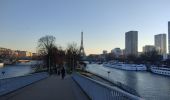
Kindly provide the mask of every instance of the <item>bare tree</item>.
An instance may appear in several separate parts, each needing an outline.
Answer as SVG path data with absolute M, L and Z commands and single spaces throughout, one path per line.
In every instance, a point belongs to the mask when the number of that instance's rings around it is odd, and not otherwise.
M 71 43 L 73 44 L 68 44 L 68 46 L 66 50 L 66 58 L 67 66 L 69 69 L 69 70 L 73 71 L 74 70 L 76 65 L 77 65 L 77 61 L 81 60 L 80 59 L 80 57 L 79 48 L 78 48 L 76 43 Z
M 161 62 L 162 58 L 161 54 L 160 56 L 159 53 L 156 51 L 152 51 L 144 53 L 140 56 L 140 57 L 142 61 L 148 62 L 152 64 L 157 64 L 155 63 Z
M 47 35 L 43 37 L 41 37 L 38 41 L 38 53 L 42 56 L 43 56 L 45 64 L 46 65 L 49 72 L 50 74 L 51 72 L 52 65 L 53 67 L 55 62 L 54 57 L 54 51 L 58 49 L 57 48 L 55 45 L 56 38 L 53 36 Z

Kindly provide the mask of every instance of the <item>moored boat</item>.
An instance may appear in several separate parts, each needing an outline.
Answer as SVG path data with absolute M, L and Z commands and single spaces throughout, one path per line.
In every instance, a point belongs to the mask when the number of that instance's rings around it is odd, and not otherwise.
M 170 68 L 160 67 L 155 66 L 151 66 L 151 72 L 154 72 L 152 73 L 163 75 L 170 76 Z
M 140 65 L 136 64 L 130 64 L 116 63 L 106 63 L 108 64 L 103 64 L 103 66 L 114 68 L 125 70 L 134 71 L 146 71 L 147 69 L 145 65 L 143 64 L 138 64 Z

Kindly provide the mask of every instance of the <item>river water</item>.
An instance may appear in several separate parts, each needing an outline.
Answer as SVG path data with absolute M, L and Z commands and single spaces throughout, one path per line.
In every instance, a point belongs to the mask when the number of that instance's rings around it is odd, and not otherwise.
M 159 75 L 144 71 L 128 71 L 111 68 L 102 66 L 103 65 L 92 64 L 87 66 L 87 70 L 91 72 L 95 73 L 110 80 L 111 81 L 115 81 L 120 82 L 137 91 L 138 94 L 143 98 L 147 100 L 170 100 L 170 77 L 166 76 Z M 108 74 L 108 71 L 110 71 L 110 74 Z
M 5 66 L 2 68 L 0 68 L 0 79 L 10 78 L 15 77 L 26 75 L 32 73 L 33 71 L 31 67 L 31 65 L 33 65 L 37 63 L 37 61 L 30 61 L 32 62 L 25 63 L 21 63 L 13 65 L 9 65 Z M 4 74 L 2 73 L 5 72 Z

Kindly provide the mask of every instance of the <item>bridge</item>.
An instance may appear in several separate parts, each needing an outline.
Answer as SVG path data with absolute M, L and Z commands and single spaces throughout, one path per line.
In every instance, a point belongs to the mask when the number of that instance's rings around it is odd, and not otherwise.
M 70 75 L 67 75 L 65 79 L 63 81 L 59 76 L 55 75 L 51 75 L 51 76 L 47 78 L 37 82 L 25 87 L 13 92 L 7 94 L 2 96 L 0 96 L 0 100 L 37 100 L 37 97 L 40 100 L 89 100 L 89 98 L 81 89 L 72 79 Z M 17 83 L 17 85 L 20 84 L 22 83 Z
M 83 75 L 76 73 L 75 73 L 71 75 L 67 75 L 65 79 L 63 80 L 57 75 L 52 75 L 42 80 L 32 84 L 13 92 L 11 92 L 5 95 L 0 96 L 0 100 L 37 100 L 37 96 L 40 100 L 141 100 L 143 99 L 139 97 L 124 91 L 118 88 L 111 86 L 108 85 L 102 82 L 92 79 L 89 78 Z M 6 88 L 8 87 L 19 86 L 19 85 L 27 82 L 26 80 L 24 81 L 20 80 L 19 82 L 17 79 L 12 79 L 10 82 L 10 79 L 4 79 L 3 81 L 2 79 L 1 85 Z M 27 77 L 27 75 L 25 79 L 29 79 Z M 21 77 L 22 80 L 25 77 Z M 13 82 L 13 83 L 11 82 L 12 80 Z
M 17 62 L 23 63 L 30 62 L 32 60 L 17 60 Z
M 95 79 L 91 79 L 91 75 L 90 78 L 85 75 L 73 74 L 71 78 L 71 76 L 67 76 L 66 80 L 69 80 L 71 81 L 67 81 L 67 84 L 75 84 L 75 80 L 77 82 L 76 87 L 68 86 L 70 87 L 62 88 L 65 89 L 61 91 L 67 90 L 67 88 L 71 88 L 73 89 L 78 87 L 80 88 L 79 90 L 83 91 L 93 100 L 100 100 L 100 98 L 103 98 L 103 100 L 112 100 L 109 98 L 116 99 L 129 99 L 138 100 L 144 98 L 144 99 L 153 100 L 155 99 L 160 100 L 168 100 L 170 96 L 169 93 L 170 93 L 169 89 L 170 77 L 163 76 L 155 74 L 150 73 L 145 71 L 140 72 L 134 71 L 126 71 L 112 68 L 104 67 L 101 65 L 96 65 L 95 67 L 93 63 L 92 65 L 94 66 L 87 66 L 87 71 L 88 71 L 101 77 L 104 79 L 109 81 L 113 83 L 113 84 L 118 83 L 122 83 L 115 86 L 106 84 L 105 82 L 98 80 L 100 78 Z M 60 87 L 66 87 L 61 84 L 65 84 L 65 83 L 61 83 L 65 80 L 61 80 L 57 75 L 53 75 L 48 78 L 44 80 L 43 81 L 43 86 L 41 82 L 34 83 L 39 85 L 34 86 L 34 84 L 27 86 L 30 88 L 24 89 L 23 94 L 21 94 L 23 97 L 29 93 L 29 90 L 39 92 L 37 95 L 48 93 L 48 92 L 41 92 L 39 91 L 46 91 L 47 88 L 39 90 L 39 88 L 46 87 L 48 83 L 50 85 L 54 82 L 56 84 L 51 86 L 50 86 L 48 91 L 50 91 L 51 88 L 53 92 L 59 93 L 57 92 Z M 137 94 L 137 95 L 131 92 L 127 91 L 123 88 L 120 87 L 127 87 L 130 89 L 136 90 Z M 13 96 L 12 94 L 8 94 L 10 95 L 4 96 L 6 98 Z M 19 93 L 19 94 L 22 92 L 20 92 L 15 91 L 14 95 Z M 52 87 L 58 89 L 58 90 L 56 90 L 52 89 Z M 44 95 L 41 97 L 46 96 L 43 98 L 45 98 L 49 97 Z M 68 93 L 68 94 L 75 95 L 69 92 Z M 15 97 L 20 98 L 20 95 Z M 58 88 L 54 85 L 57 85 L 59 86 Z M 58 98 L 55 95 L 54 98 Z M 73 76 L 74 82 L 72 79 Z M 1 100 L 5 100 L 7 99 L 3 99 Z M 11 99 L 11 100 L 15 100 L 15 99 Z M 48 95 L 50 96 L 52 96 L 53 95 Z M 75 99 L 74 95 L 73 97 Z M 19 99 L 17 99 L 17 100 L 21 100 Z M 110 73 L 107 72 L 109 71 Z M 58 83 L 62 82 L 59 84 Z M 60 97 L 63 98 L 65 97 Z

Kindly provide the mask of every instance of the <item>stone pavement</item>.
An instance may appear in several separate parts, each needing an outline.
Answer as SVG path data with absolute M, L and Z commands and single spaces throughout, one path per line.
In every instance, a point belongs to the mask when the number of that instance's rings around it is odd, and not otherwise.
M 0 97 L 0 100 L 89 100 L 88 96 L 86 95 L 85 94 L 80 88 L 72 79 L 70 75 L 66 76 L 66 77 L 63 81 L 59 76 L 55 75 L 50 76 L 50 77 L 35 83 L 18 90 L 9 94 L 5 95 Z

